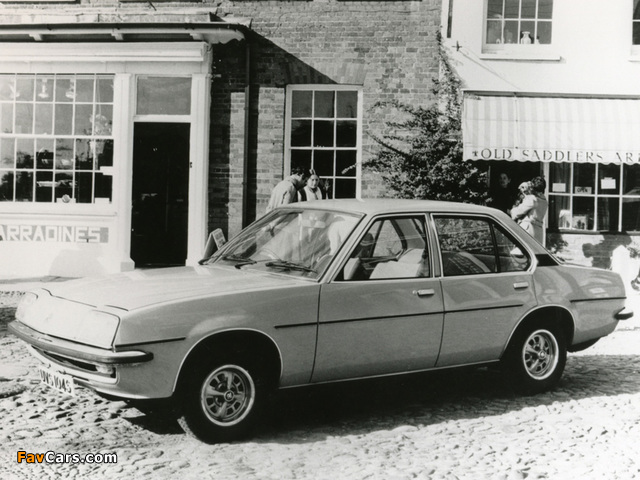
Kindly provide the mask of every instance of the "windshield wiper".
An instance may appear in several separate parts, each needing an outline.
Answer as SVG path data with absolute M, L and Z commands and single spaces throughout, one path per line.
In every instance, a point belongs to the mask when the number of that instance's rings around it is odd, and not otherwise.
M 281 268 L 289 270 L 297 270 L 306 272 L 317 273 L 316 270 L 305 265 L 299 264 L 298 263 L 281 260 L 279 261 L 272 261 L 265 263 L 265 266 L 270 267 Z
M 232 255 L 227 255 L 222 257 L 223 260 L 227 260 L 237 262 L 234 266 L 236 269 L 240 269 L 241 267 L 245 265 L 255 264 L 258 262 L 254 260 L 249 258 L 248 258 Z

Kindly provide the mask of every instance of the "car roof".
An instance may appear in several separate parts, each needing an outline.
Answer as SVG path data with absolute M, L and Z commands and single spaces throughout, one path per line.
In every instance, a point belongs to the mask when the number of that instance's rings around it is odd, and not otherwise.
M 535 253 L 547 253 L 544 247 L 537 242 L 528 234 L 517 226 L 510 216 L 500 210 L 491 207 L 467 203 L 426 200 L 381 198 L 373 199 L 354 199 L 318 200 L 294 203 L 278 207 L 278 209 L 319 209 L 370 216 L 374 215 L 396 213 L 410 213 L 421 212 L 430 213 L 481 214 L 490 215 L 495 218 L 501 220 L 503 224 L 510 226 L 512 232 L 516 233 L 517 237 L 531 247 Z
M 289 204 L 280 208 L 306 208 L 334 210 L 345 212 L 359 213 L 368 215 L 389 213 L 422 211 L 426 212 L 487 213 L 495 215 L 501 212 L 493 208 L 468 203 L 425 200 L 382 198 L 377 198 L 373 199 L 349 199 L 321 200 Z

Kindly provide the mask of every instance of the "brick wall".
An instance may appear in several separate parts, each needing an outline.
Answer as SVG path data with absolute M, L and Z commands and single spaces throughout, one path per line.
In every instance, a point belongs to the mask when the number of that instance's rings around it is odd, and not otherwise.
M 249 160 L 246 176 L 248 182 L 246 223 L 263 214 L 272 188 L 283 176 L 285 87 L 290 84 L 342 84 L 363 85 L 363 164 L 377 151 L 377 146 L 370 136 L 382 133 L 392 114 L 379 109 L 374 111 L 372 107 L 377 101 L 395 100 L 416 105 L 427 105 L 431 97 L 432 78 L 438 71 L 435 40 L 440 18 L 440 2 L 433 0 L 418 2 L 356 2 L 334 1 L 295 2 L 266 1 L 218 2 L 217 16 L 223 17 L 227 15 L 251 18 L 251 74 Z M 364 171 L 362 187 L 363 197 L 384 196 L 383 185 L 379 173 Z M 226 206 L 214 198 L 211 205 L 212 218 L 211 227 L 215 228 L 222 217 L 218 212 Z M 212 163 L 219 164 L 223 159 L 212 157 Z
M 390 115 L 372 108 L 377 101 L 395 100 L 416 105 L 426 105 L 430 101 L 433 76 L 437 74 L 436 33 L 439 27 L 441 2 L 437 0 L 409 1 L 364 1 L 330 0 L 299 1 L 275 0 L 240 1 L 211 0 L 195 3 L 118 2 L 114 0 L 82 0 L 73 4 L 13 4 L 0 14 L 0 23 L 113 22 L 199 22 L 222 18 L 243 17 L 252 19 L 249 38 L 251 65 L 247 88 L 245 46 L 243 41 L 214 46 L 210 157 L 209 230 L 220 227 L 229 237 L 264 212 L 272 188 L 283 176 L 285 87 L 290 84 L 349 84 L 363 86 L 363 164 L 376 153 L 377 147 L 371 136 L 382 134 Z M 383 185 L 378 174 L 366 171 L 363 175 L 362 193 L 364 197 L 384 196 Z M 245 125 L 250 126 L 245 139 Z

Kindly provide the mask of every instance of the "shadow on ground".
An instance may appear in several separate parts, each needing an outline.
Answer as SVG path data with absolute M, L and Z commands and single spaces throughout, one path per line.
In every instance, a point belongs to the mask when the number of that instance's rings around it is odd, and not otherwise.
M 329 436 L 344 436 L 363 435 L 380 430 L 391 430 L 402 427 L 418 427 L 465 419 L 477 419 L 560 402 L 576 401 L 593 397 L 640 393 L 640 356 L 625 355 L 611 356 L 591 356 L 569 357 L 563 380 L 555 391 L 533 396 L 519 396 L 510 389 L 497 369 L 488 368 L 451 370 L 328 385 L 305 387 L 280 391 L 274 395 L 264 419 L 251 441 L 295 444 L 318 441 Z M 133 423 L 158 434 L 175 434 L 181 431 L 170 415 L 157 411 L 148 415 L 127 419 Z

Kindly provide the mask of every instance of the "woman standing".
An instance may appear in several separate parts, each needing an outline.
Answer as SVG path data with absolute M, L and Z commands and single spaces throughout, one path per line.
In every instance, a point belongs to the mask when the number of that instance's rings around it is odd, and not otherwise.
M 529 182 L 530 187 L 530 191 L 524 195 L 522 202 L 511 210 L 511 217 L 519 223 L 521 227 L 537 240 L 538 242 L 543 243 L 543 221 L 548 208 L 548 202 L 544 195 L 546 184 L 545 180 L 541 177 L 536 177 Z
M 300 190 L 300 201 L 305 201 L 320 200 L 324 198 L 323 193 L 319 186 L 319 177 L 312 168 L 308 178 L 306 184 L 304 188 Z

